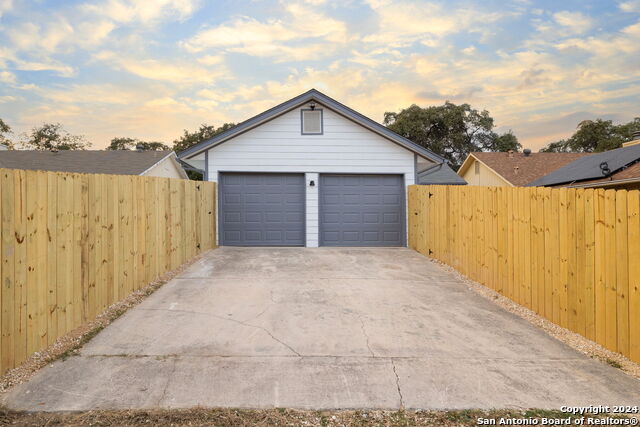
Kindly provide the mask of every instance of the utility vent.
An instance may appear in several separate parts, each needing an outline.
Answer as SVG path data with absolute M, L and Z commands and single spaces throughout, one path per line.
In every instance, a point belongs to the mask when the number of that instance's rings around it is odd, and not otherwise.
M 305 109 L 301 111 L 302 129 L 302 135 L 318 135 L 323 133 L 322 110 L 318 109 Z

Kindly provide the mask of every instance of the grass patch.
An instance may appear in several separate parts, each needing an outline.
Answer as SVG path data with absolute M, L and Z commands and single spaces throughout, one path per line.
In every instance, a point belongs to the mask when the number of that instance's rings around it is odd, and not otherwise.
M 610 366 L 618 369 L 622 369 L 622 365 L 618 362 L 612 359 L 608 358 L 606 358 L 605 362 Z
M 536 409 L 520 410 L 501 410 L 413 411 L 409 410 L 391 411 L 374 410 L 314 411 L 305 411 L 281 408 L 260 410 L 218 409 L 195 408 L 184 410 L 144 410 L 94 411 L 67 413 L 37 413 L 15 412 L 0 409 L 0 425 L 39 426 L 43 425 L 88 426 L 210 426 L 292 426 L 327 427 L 350 426 L 364 427 L 409 426 L 457 427 L 476 426 L 478 418 L 489 419 L 510 418 L 566 418 L 570 415 L 561 412 Z

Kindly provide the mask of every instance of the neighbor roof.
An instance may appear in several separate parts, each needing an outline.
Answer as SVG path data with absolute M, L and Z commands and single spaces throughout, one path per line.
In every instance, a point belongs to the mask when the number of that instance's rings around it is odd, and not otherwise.
M 95 173 L 125 175 L 140 175 L 161 161 L 170 156 L 175 155 L 173 151 L 146 151 L 112 150 L 99 151 L 95 150 L 61 150 L 57 152 L 29 150 L 5 150 L 0 152 L 0 168 L 36 170 L 81 173 Z
M 438 163 L 445 162 L 444 158 L 427 149 L 420 146 L 408 139 L 403 137 L 352 109 L 325 95 L 315 89 L 312 89 L 272 108 L 237 125 L 232 128 L 209 139 L 201 142 L 179 153 L 178 158 L 190 158 L 211 147 L 224 142 L 236 136 L 313 100 L 335 111 L 343 116 L 384 137 L 418 154 Z
M 593 180 L 601 180 L 604 178 L 609 178 L 618 173 L 623 171 L 629 166 L 640 160 L 640 145 L 633 145 L 599 153 L 589 153 L 585 156 L 583 156 L 545 176 L 530 183 L 529 186 L 551 186 Z M 601 166 L 605 162 L 610 172 L 604 175 Z
M 417 184 L 424 185 L 467 185 L 466 181 L 454 171 L 445 163 L 441 163 L 429 167 L 426 169 L 418 173 Z
M 514 186 L 524 186 L 581 157 L 589 155 L 585 153 L 532 153 L 527 156 L 520 152 L 512 153 L 512 156 L 507 152 L 472 152 L 463 164 L 458 173 L 461 174 L 471 165 L 470 158 L 474 158 L 484 164 L 495 172 L 508 182 Z

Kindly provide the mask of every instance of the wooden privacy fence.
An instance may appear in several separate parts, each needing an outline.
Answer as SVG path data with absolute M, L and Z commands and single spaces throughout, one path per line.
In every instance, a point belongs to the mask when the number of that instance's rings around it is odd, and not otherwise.
M 50 345 L 59 337 L 95 317 L 109 306 L 182 264 L 200 252 L 215 246 L 215 183 L 140 176 L 74 174 L 0 169 L 0 296 L 1 318 L 0 372 L 4 372 L 26 360 L 29 355 Z
M 409 191 L 409 239 L 411 248 L 452 266 L 468 277 L 489 287 L 557 324 L 580 334 L 639 363 L 640 360 L 640 191 L 459 186 L 410 186 Z

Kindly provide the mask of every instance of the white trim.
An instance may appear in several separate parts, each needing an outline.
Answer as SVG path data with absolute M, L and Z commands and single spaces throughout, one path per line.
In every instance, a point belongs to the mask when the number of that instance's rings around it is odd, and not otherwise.
M 617 185 L 622 185 L 630 183 L 640 182 L 640 177 L 635 178 L 631 178 L 619 180 L 611 181 L 605 181 L 584 183 L 582 184 L 569 185 L 563 188 L 592 188 L 607 187 Z M 557 187 L 563 187 L 562 185 Z

